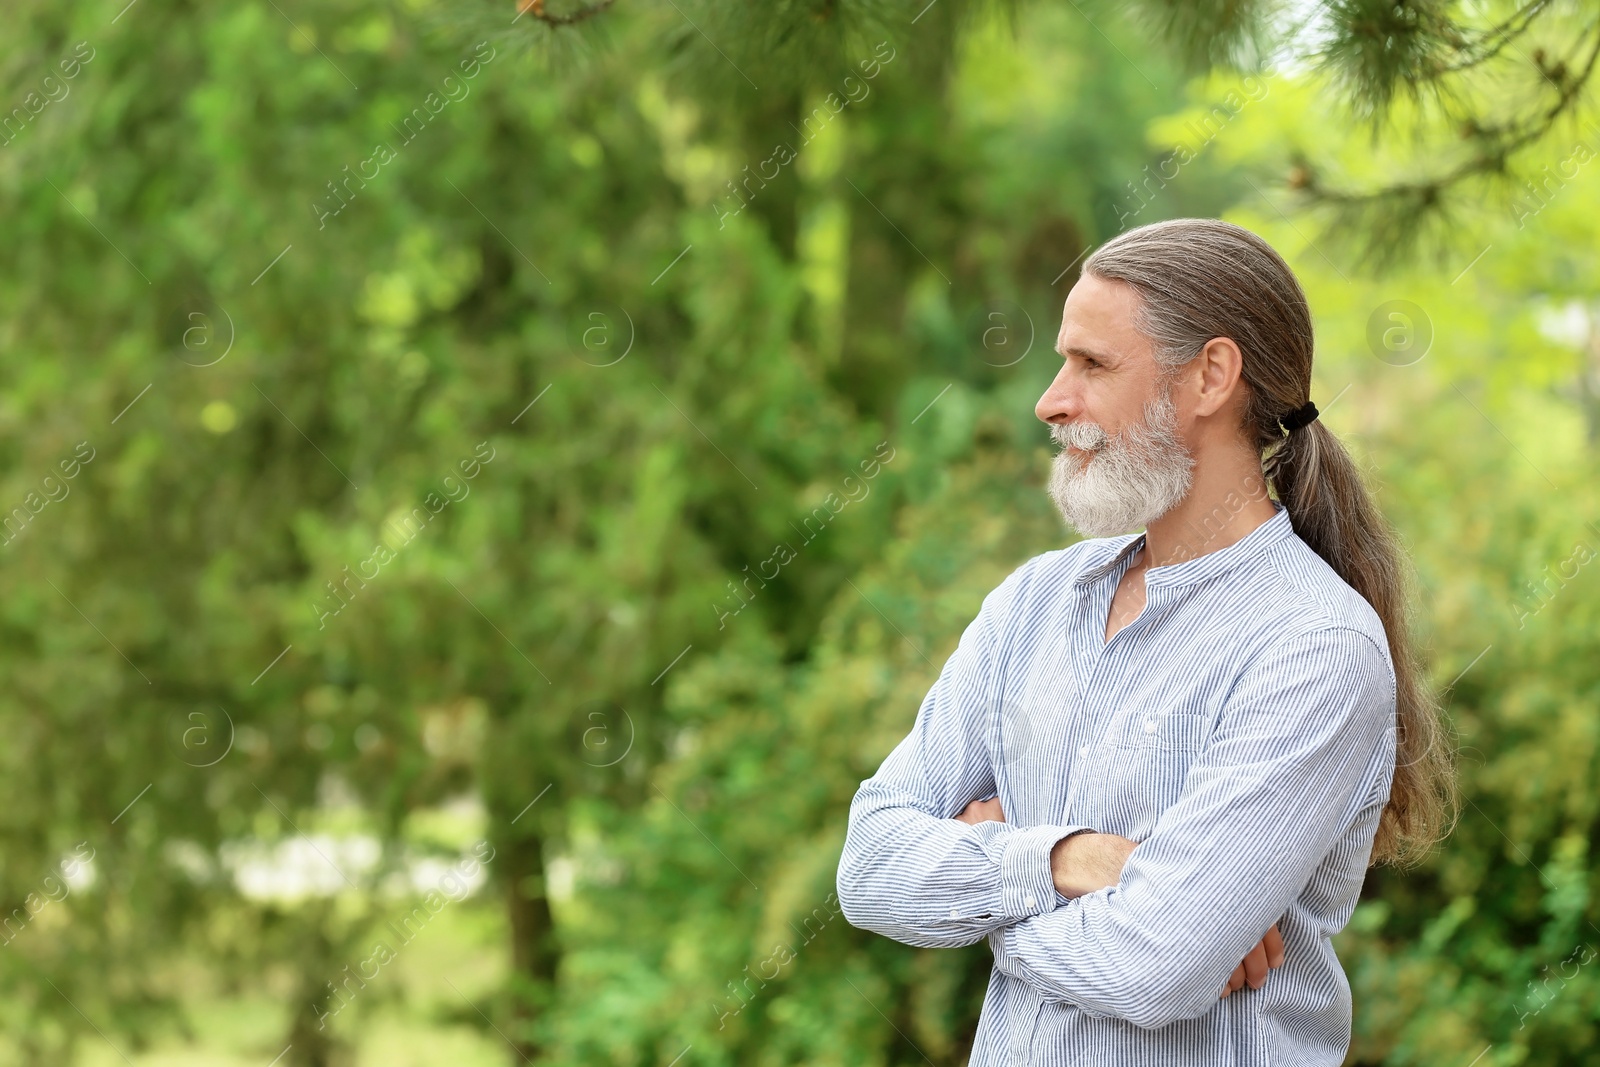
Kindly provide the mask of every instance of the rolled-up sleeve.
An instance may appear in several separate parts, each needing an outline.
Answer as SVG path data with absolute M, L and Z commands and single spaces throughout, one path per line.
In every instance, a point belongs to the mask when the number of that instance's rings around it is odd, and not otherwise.
M 1287 636 L 1246 670 L 1227 697 L 1206 746 L 1190 767 L 1179 797 L 1129 857 L 1118 883 L 1012 925 L 990 940 L 1000 967 L 1051 998 L 1151 1029 L 1204 1014 L 1216 1005 L 1219 991 L 1239 962 L 1298 896 L 1322 861 L 1376 799 L 1387 799 L 1394 766 L 1395 689 L 1387 652 L 1364 633 L 1343 626 Z M 1366 819 L 1367 849 L 1376 820 Z
M 837 876 L 837 895 L 849 923 L 918 947 L 955 947 L 977 943 L 996 928 L 1053 910 L 1062 903 L 1051 876 L 1050 854 L 1055 842 L 1085 827 L 1058 825 L 1019 827 L 995 821 L 971 825 L 954 819 L 971 801 L 995 795 L 996 784 L 986 736 L 996 723 L 1001 679 L 997 640 L 1029 565 L 1025 563 L 988 595 L 920 707 L 911 732 L 891 752 L 876 773 L 862 784 L 851 803 L 847 833 Z

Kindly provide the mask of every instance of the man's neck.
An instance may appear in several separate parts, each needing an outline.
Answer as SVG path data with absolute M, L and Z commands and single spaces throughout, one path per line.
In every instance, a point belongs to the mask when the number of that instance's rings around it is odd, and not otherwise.
M 1196 464 L 1192 486 L 1186 497 L 1173 509 L 1148 525 L 1143 554 L 1146 567 L 1156 567 L 1180 563 L 1224 548 L 1240 540 L 1276 514 L 1257 460 L 1247 455 L 1231 456 L 1224 463 Z

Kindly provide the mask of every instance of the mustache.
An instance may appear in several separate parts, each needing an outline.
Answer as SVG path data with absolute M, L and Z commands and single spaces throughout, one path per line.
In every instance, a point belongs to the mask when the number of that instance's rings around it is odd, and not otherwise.
M 1050 430 L 1051 439 L 1061 449 L 1071 447 L 1089 451 L 1098 451 L 1106 446 L 1110 439 L 1109 435 L 1097 424 L 1081 420 L 1077 420 L 1066 424 L 1052 424 Z

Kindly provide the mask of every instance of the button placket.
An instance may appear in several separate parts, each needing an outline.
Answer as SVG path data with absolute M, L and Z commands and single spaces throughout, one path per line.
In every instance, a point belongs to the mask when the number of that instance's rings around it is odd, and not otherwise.
M 1103 741 L 1108 719 L 1116 711 L 1094 700 L 1092 695 L 1100 689 L 1097 683 L 1107 666 L 1118 659 L 1114 645 L 1123 632 L 1133 627 L 1138 619 L 1124 627 L 1109 643 L 1103 639 L 1105 623 L 1117 582 L 1125 568 L 1124 564 L 1101 576 L 1086 590 L 1069 627 L 1071 667 L 1078 679 L 1076 718 L 1082 723 L 1082 736 L 1086 738 L 1076 749 L 1078 758 L 1069 771 L 1066 795 L 1061 811 L 1061 821 L 1073 824 L 1079 791 L 1092 765 L 1086 762 L 1094 751 L 1097 738 Z M 1148 612 L 1141 612 L 1141 620 Z

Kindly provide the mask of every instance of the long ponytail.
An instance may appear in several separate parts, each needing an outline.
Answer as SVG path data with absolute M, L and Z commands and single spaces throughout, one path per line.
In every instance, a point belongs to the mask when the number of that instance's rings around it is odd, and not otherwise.
M 1289 266 L 1261 237 L 1236 225 L 1212 219 L 1174 219 L 1123 232 L 1095 251 L 1084 263 L 1084 273 L 1133 285 L 1140 296 L 1135 325 L 1154 342 L 1157 361 L 1174 368 L 1193 358 L 1211 338 L 1228 336 L 1240 347 L 1249 400 L 1245 423 L 1256 439 L 1266 483 L 1286 509 L 1297 534 L 1371 605 L 1383 624 L 1396 677 L 1396 763 L 1390 795 L 1374 839 L 1372 863 L 1414 864 L 1450 831 L 1457 805 L 1453 745 L 1410 639 L 1406 570 L 1398 541 L 1340 441 L 1317 419 L 1286 434 L 1279 421 L 1309 400 L 1314 335 L 1308 303 Z
M 1419 859 L 1449 831 L 1456 800 L 1452 747 L 1441 713 L 1408 636 L 1410 624 L 1406 595 L 1408 580 L 1397 539 L 1362 481 L 1357 467 L 1338 439 L 1319 420 L 1289 433 L 1264 464 L 1271 489 L 1288 510 L 1296 533 L 1374 608 L 1384 625 L 1396 679 L 1396 762 L 1390 800 L 1381 820 L 1373 846 L 1373 862 L 1411 863 Z

